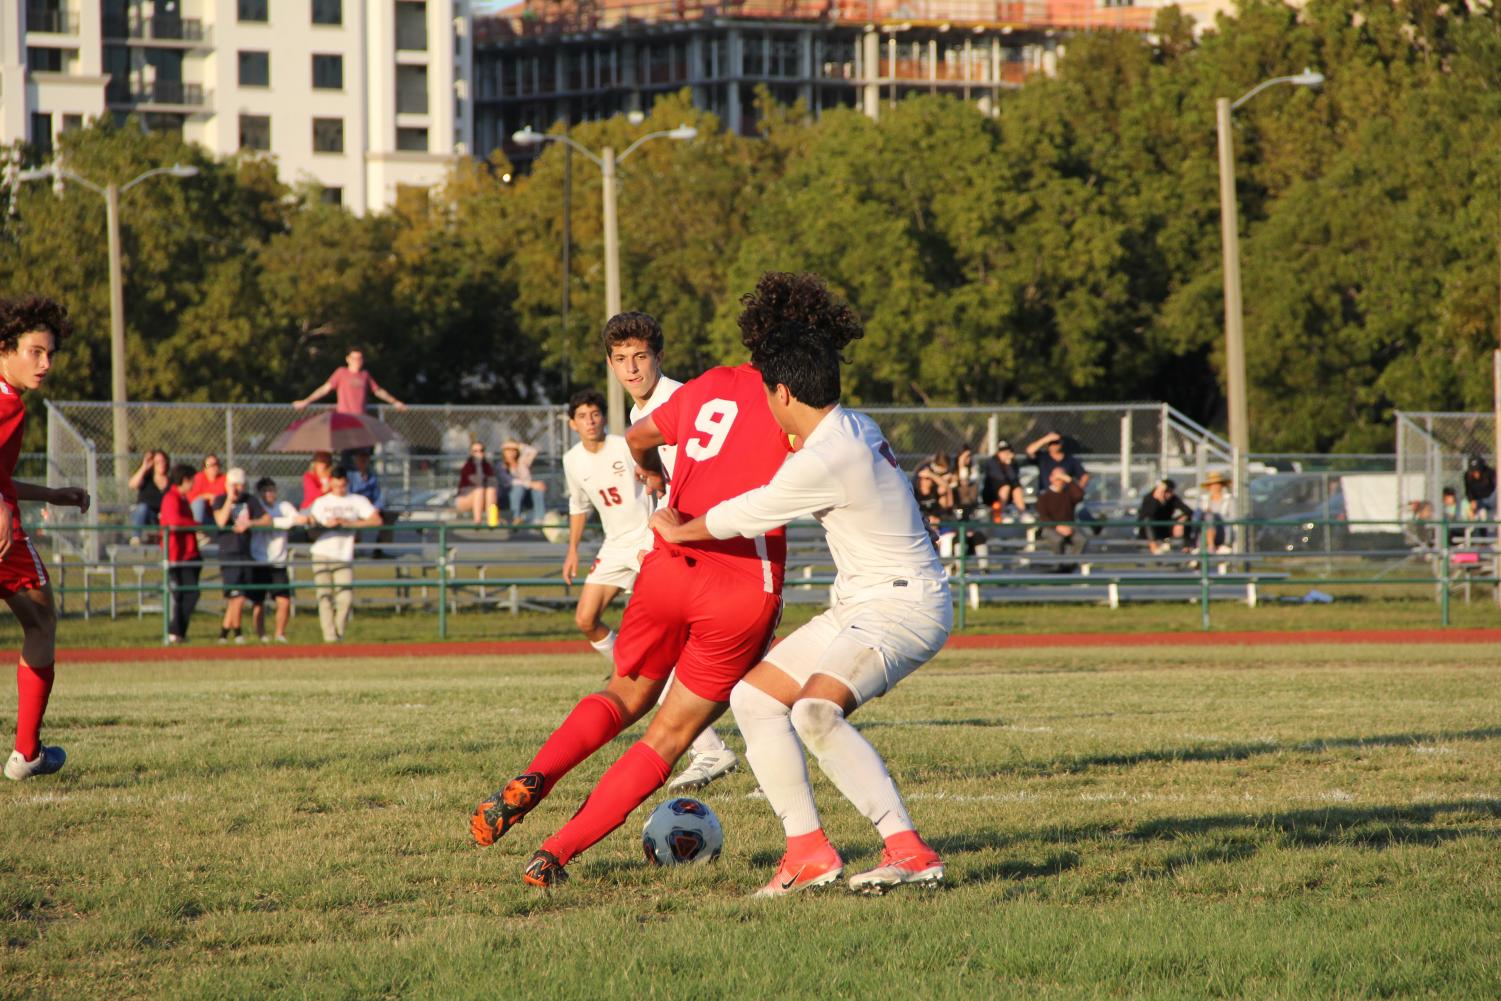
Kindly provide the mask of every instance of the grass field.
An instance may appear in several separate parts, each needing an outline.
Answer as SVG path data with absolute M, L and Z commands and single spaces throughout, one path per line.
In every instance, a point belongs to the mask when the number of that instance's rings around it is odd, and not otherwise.
M 1312 647 L 946 654 L 855 718 L 890 762 L 926 835 L 947 857 L 950 887 L 870 899 L 835 890 L 788 900 L 748 900 L 781 854 L 776 822 L 744 771 L 705 791 L 728 831 L 724 857 L 712 866 L 660 871 L 640 862 L 640 814 L 572 866 L 573 883 L 550 895 L 521 884 L 518 870 L 539 840 L 565 820 L 607 761 L 588 762 L 502 844 L 482 852 L 466 840 L 471 805 L 521 766 L 575 699 L 600 681 L 599 658 L 198 663 L 66 667 L 60 671 L 47 736 L 68 746 L 71 762 L 60 776 L 0 787 L 0 996 L 9 997 L 959 998 L 1187 997 L 1320 998 L 1501 996 L 1501 666 L 1489 648 Z M 817 789 L 830 833 L 856 868 L 879 857 L 875 833 L 820 777 Z

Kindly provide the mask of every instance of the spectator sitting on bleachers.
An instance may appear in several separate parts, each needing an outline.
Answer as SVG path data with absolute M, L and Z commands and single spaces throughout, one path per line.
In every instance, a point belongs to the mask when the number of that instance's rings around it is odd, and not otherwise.
M 1038 494 L 1036 502 L 1036 514 L 1039 521 L 1048 523 L 1042 529 L 1043 536 L 1052 551 L 1058 554 L 1083 554 L 1087 543 L 1078 527 L 1069 523 L 1075 521 L 1078 507 L 1083 499 L 1083 489 L 1059 463 L 1052 467 L 1047 489 Z
M 1000 522 L 1025 515 L 1027 509 L 1025 495 L 1015 461 L 1016 457 L 1011 443 L 1004 439 L 997 441 L 995 454 L 985 462 L 982 502 L 991 509 L 993 521 Z
M 946 454 L 938 452 L 917 467 L 913 475 L 913 484 L 920 510 L 926 515 L 936 515 L 941 518 L 952 518 L 956 510 L 956 491 L 958 479 Z
M 1171 479 L 1161 479 L 1142 500 L 1138 513 L 1138 537 L 1147 540 L 1151 555 L 1162 555 L 1170 552 L 1175 548 L 1186 550 L 1190 549 L 1187 525 L 1194 513 L 1176 493 L 1176 484 Z
M 1050 484 L 1052 468 L 1062 467 L 1081 490 L 1087 489 L 1090 475 L 1081 460 L 1067 449 L 1063 436 L 1055 430 L 1049 432 L 1026 447 L 1027 458 L 1038 466 L 1039 474 L 1039 483 Z
M 973 450 L 968 443 L 959 445 L 954 462 L 956 506 L 962 517 L 967 518 L 973 517 L 975 510 L 979 507 L 983 476 L 982 470 L 975 458 Z
M 129 480 L 129 488 L 136 491 L 136 500 L 130 510 L 130 523 L 132 527 L 131 545 L 141 545 L 140 530 L 146 527 L 158 525 L 162 498 L 171 487 L 170 476 L 170 459 L 166 452 L 153 449 L 146 452 L 141 465 Z
M 212 511 L 218 500 L 226 491 L 226 480 L 219 458 L 211 453 L 204 457 L 202 470 L 195 473 L 187 496 L 195 519 L 199 524 L 206 524 L 212 520 Z
M 535 446 L 508 439 L 501 446 L 501 458 L 505 473 L 508 479 L 510 511 L 514 522 L 519 524 L 526 520 L 521 511 L 522 504 L 529 492 L 532 502 L 532 520 L 538 523 L 543 522 L 546 512 L 545 494 L 546 483 L 532 477 L 531 466 L 538 453 Z
M 461 469 L 455 503 L 459 512 L 471 513 L 474 525 L 482 524 L 492 510 L 497 512 L 496 517 L 498 521 L 498 504 L 499 475 L 493 464 L 486 459 L 486 451 L 483 443 L 475 439 L 469 446 L 469 458 Z
M 1477 521 L 1492 520 L 1496 517 L 1497 503 L 1497 478 L 1495 470 L 1479 455 L 1472 455 L 1467 462 L 1464 478 L 1464 488 L 1467 505 L 1468 519 Z
M 1230 553 L 1230 532 L 1225 523 L 1234 519 L 1234 497 L 1227 488 L 1231 485 L 1231 478 L 1222 471 L 1214 471 L 1207 475 L 1200 487 L 1198 506 L 1195 516 L 1206 536 L 1205 543 L 1211 553 Z
M 318 498 L 328 492 L 330 478 L 333 466 L 331 453 L 327 451 L 317 451 L 311 458 L 308 470 L 302 475 L 302 496 L 300 502 L 300 510 L 307 511 Z

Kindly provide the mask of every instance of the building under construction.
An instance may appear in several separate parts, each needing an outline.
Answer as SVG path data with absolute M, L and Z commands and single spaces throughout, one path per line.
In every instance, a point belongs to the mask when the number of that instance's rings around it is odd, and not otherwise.
M 725 1 L 528 0 L 493 17 L 476 19 L 473 63 L 476 153 L 505 148 L 514 158 L 525 159 L 530 152 L 512 148 L 506 138 L 523 126 L 545 131 L 559 121 L 576 122 L 650 108 L 657 95 L 691 89 L 695 105 L 715 113 L 731 131 L 746 133 L 755 128 L 754 94 L 763 85 L 779 102 L 803 101 L 815 114 L 827 108 L 853 107 L 877 118 L 883 105 L 914 93 L 948 93 L 994 108 L 1001 90 L 1018 85 L 1027 75 L 1051 72 L 1065 37 L 1081 30 L 1148 30 L 1156 8 L 1114 5 L 1118 0 L 736 0 Z

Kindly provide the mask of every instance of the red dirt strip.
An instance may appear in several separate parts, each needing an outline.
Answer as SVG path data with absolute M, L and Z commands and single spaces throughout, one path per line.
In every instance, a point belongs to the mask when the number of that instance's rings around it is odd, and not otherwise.
M 1401 630 L 1337 630 L 1038 634 L 963 634 L 950 637 L 948 649 L 1032 649 L 1118 647 L 1280 646 L 1325 644 L 1428 645 L 1489 644 L 1501 649 L 1501 629 L 1405 629 Z M 585 641 L 496 641 L 290 645 L 198 646 L 58 649 L 58 660 L 65 663 L 165 662 L 217 660 L 247 660 L 374 659 L 482 656 L 525 656 L 582 654 L 592 652 Z

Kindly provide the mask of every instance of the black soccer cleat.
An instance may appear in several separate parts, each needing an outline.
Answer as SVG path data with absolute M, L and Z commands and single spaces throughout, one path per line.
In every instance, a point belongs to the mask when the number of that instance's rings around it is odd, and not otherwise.
M 527 813 L 541 800 L 544 778 L 541 772 L 528 772 L 517 776 L 489 799 L 477 806 L 471 818 L 471 833 L 476 843 L 481 847 L 491 845 L 522 820 Z
M 523 880 L 532 885 L 548 889 L 557 887 L 566 883 L 569 877 L 564 867 L 551 852 L 539 849 L 532 857 L 523 873 Z

